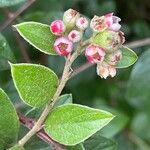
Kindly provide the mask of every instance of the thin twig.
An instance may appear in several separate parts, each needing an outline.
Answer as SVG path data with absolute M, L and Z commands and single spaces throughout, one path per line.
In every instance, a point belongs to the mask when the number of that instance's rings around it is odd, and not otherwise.
M 75 69 L 71 77 L 73 77 L 82 72 L 83 71 L 84 71 L 92 66 L 93 66 L 93 64 L 86 62 L 88 63 L 86 63 Z
M 36 0 L 27 0 L 29 1 L 25 2 L 25 4 L 20 7 L 11 17 L 12 18 L 8 18 L 0 27 L 0 32 L 1 32 L 15 20 L 18 16 L 32 5 Z
M 128 129 L 125 129 L 125 133 L 124 131 L 126 138 L 127 136 L 128 140 L 132 141 L 130 142 L 137 146 L 140 150 L 149 150 L 150 149 L 150 145 L 147 143 L 141 138 L 134 133 Z
M 37 136 L 45 142 L 53 147 L 53 150 L 65 150 L 65 146 L 60 144 L 52 139 L 46 134 L 44 130 L 40 130 L 40 131 L 36 133 Z M 27 128 L 30 129 L 32 129 L 36 121 L 33 119 L 25 116 L 19 113 L 18 115 L 19 117 L 20 122 Z
M 136 48 L 144 46 L 150 45 L 150 38 L 145 38 L 145 39 L 134 41 L 126 44 L 124 45 L 130 48 Z
M 150 38 L 145 38 L 145 39 L 134 41 L 126 44 L 124 45 L 130 48 L 136 48 L 144 46 L 150 45 Z M 95 64 L 92 64 L 88 62 L 75 69 L 73 75 L 72 73 L 72 77 L 73 77 L 86 70 L 94 65 Z

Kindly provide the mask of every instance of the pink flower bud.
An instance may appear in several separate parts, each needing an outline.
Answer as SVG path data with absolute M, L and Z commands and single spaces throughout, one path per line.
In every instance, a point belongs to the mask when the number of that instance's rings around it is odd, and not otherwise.
M 57 35 L 61 35 L 65 30 L 65 26 L 62 20 L 56 20 L 52 22 L 50 26 L 50 29 L 53 34 Z
M 54 44 L 54 48 L 58 54 L 62 56 L 66 56 L 70 53 L 71 53 L 73 48 L 73 44 L 69 39 L 64 37 L 59 37 L 61 38 L 57 38 Z
M 114 77 L 116 74 L 116 68 L 114 66 L 108 65 L 109 64 L 102 62 L 104 63 L 98 63 L 97 66 L 97 73 L 100 77 L 105 79 L 109 76 Z
M 94 63 L 98 63 L 103 61 L 104 59 L 105 54 L 105 50 L 103 48 L 96 44 L 91 44 L 86 48 L 85 55 L 86 57 L 89 62 Z
M 83 17 L 81 17 L 77 19 L 76 24 L 76 25 L 79 29 L 84 30 L 88 27 L 89 23 L 87 19 L 88 18 Z
M 81 40 L 82 36 L 82 35 L 79 31 L 75 30 L 72 30 L 69 34 L 68 36 L 69 40 L 73 42 L 73 43 L 78 42 Z
M 68 28 L 68 25 L 72 27 L 75 26 L 76 21 L 79 17 L 80 16 L 79 12 L 76 12 L 78 11 L 71 9 L 67 9 L 69 10 L 65 11 L 63 18 L 64 23 L 67 25 Z
M 108 25 L 108 29 L 116 32 L 120 30 L 121 26 L 119 23 L 121 20 L 119 17 L 115 16 L 113 16 L 113 13 L 108 13 L 110 14 L 106 14 L 105 17 L 106 24 Z
M 109 27 L 108 26 L 108 25 L 105 20 L 105 16 L 100 16 L 102 17 L 97 16 L 93 16 L 95 17 L 91 20 L 90 26 L 93 30 L 95 32 L 102 32 Z

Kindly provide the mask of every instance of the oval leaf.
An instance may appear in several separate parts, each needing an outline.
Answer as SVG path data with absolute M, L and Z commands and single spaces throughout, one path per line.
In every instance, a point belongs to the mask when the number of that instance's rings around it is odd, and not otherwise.
M 138 58 L 135 52 L 129 48 L 124 46 L 123 45 L 121 49 L 122 53 L 122 58 L 120 62 L 116 65 L 116 68 L 126 68 L 132 65 L 136 62 Z
M 52 99 L 53 96 L 56 91 L 58 83 L 58 78 L 54 72 L 48 68 L 40 65 L 32 64 L 11 64 L 11 71 L 14 83 L 17 90 L 22 100 L 29 105 L 33 107 L 40 107 L 42 106 Z
M 19 120 L 16 112 L 15 109 L 12 104 L 10 100 L 6 94 L 1 88 L 0 90 L 0 144 L 4 144 L 4 146 L 11 144 L 13 143 L 11 142 L 15 142 L 16 139 L 18 134 L 19 128 Z
M 143 53 L 140 57 L 138 61 L 134 67 L 131 73 L 130 79 L 128 83 L 127 95 L 127 99 L 130 104 L 136 108 L 141 110 L 144 111 L 150 112 L 149 105 L 150 107 L 150 83 L 150 51 L 149 49 Z
M 25 1 L 26 0 L 0 0 L 0 7 L 7 7 L 15 5 Z
M 56 53 L 53 48 L 54 43 L 56 38 L 51 32 L 48 25 L 35 22 L 23 22 L 25 23 L 18 24 L 14 26 L 22 37 L 33 46 L 37 49 L 47 54 L 55 55 Z
M 98 132 L 95 134 L 87 140 L 84 142 L 84 146 L 86 150 L 117 150 L 117 144 L 113 141 L 110 139 L 108 139 L 104 137 L 102 137 L 100 132 Z
M 73 101 L 72 94 L 63 94 L 65 95 L 61 95 L 58 99 L 54 106 L 55 107 L 66 104 L 74 102 Z
M 58 107 L 53 110 L 47 118 L 45 124 L 45 129 L 49 136 L 60 143 L 64 144 L 65 145 L 75 145 L 83 141 L 105 126 L 106 125 L 113 119 L 113 115 L 111 113 L 104 111 L 80 105 L 74 104 L 67 104 Z

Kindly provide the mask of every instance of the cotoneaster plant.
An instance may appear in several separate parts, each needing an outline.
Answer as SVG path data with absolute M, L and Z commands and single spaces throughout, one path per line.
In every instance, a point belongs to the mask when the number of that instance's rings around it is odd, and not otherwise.
M 97 74 L 102 78 L 115 77 L 117 73 L 116 69 L 128 67 L 135 63 L 137 59 L 137 55 L 130 49 L 122 45 L 125 41 L 124 33 L 121 31 L 120 18 L 111 13 L 101 16 L 95 16 L 90 20 L 75 10 L 69 9 L 64 13 L 63 20 L 54 20 L 50 25 L 34 22 L 25 22 L 13 26 L 26 41 L 37 49 L 46 54 L 51 55 L 59 55 L 65 59 L 65 64 L 61 79 L 58 79 L 57 75 L 49 68 L 38 64 L 22 63 L 12 64 L 10 61 L 12 79 L 21 99 L 25 103 L 34 108 L 44 109 L 42 113 L 29 132 L 17 142 L 15 142 L 19 128 L 19 123 L 16 111 L 10 101 L 6 94 L 3 90 L 0 90 L 0 99 L 3 104 L 3 108 L 0 107 L 0 112 L 4 114 L 0 116 L 1 123 L 0 129 L 5 129 L 6 133 L 0 132 L 0 145 L 9 148 L 9 150 L 24 150 L 24 146 L 32 136 L 42 130 L 48 134 L 48 136 L 56 142 L 64 146 L 64 149 L 72 149 L 76 150 L 80 148 L 82 150 L 85 148 L 81 144 L 90 137 L 109 123 L 114 117 L 114 115 L 106 111 L 92 108 L 85 106 L 69 102 L 64 100 L 65 97 L 61 96 L 61 93 L 69 79 L 70 79 L 74 71 L 71 66 L 79 56 L 83 54 L 89 62 L 97 65 Z M 86 39 L 85 34 L 86 29 L 91 29 L 92 33 L 90 38 Z M 13 125 L 13 128 L 6 127 L 4 122 Z M 11 118 L 11 120 L 7 120 L 3 118 Z

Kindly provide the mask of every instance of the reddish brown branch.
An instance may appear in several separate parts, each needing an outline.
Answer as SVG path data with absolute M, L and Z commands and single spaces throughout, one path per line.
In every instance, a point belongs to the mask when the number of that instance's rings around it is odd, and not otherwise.
M 36 136 L 37 134 L 37 136 L 48 144 L 52 146 L 54 150 L 65 150 L 65 146 L 60 144 L 57 142 L 56 142 L 49 137 L 42 128 L 39 132 L 37 132 Z M 35 119 L 29 118 L 21 114 L 18 114 L 20 122 L 26 127 L 29 129 L 33 129 L 31 128 L 33 127 L 35 122 L 37 121 L 33 120 Z
M 25 4 L 20 7 L 15 13 L 11 14 L 11 17 L 6 20 L 0 27 L 0 32 L 1 32 L 9 25 L 23 12 L 31 6 L 36 0 L 28 0 Z

